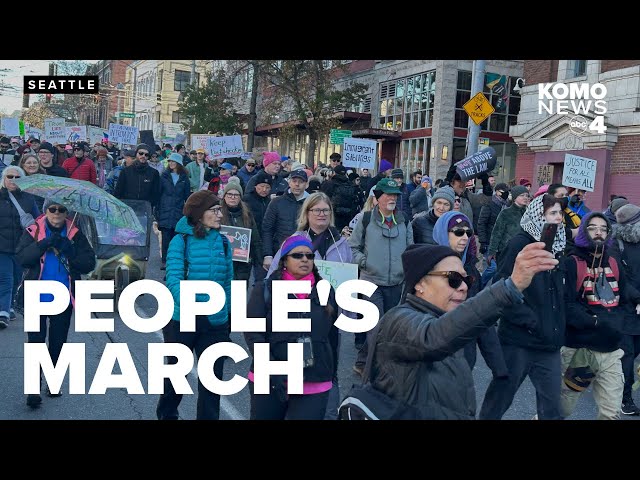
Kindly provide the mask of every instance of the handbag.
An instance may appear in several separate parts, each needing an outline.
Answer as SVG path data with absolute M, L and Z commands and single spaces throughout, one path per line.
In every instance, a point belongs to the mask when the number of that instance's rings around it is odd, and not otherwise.
M 31 214 L 24 211 L 20 205 L 11 192 L 8 192 L 9 197 L 12 202 L 17 210 L 19 214 L 20 218 L 20 223 L 22 228 L 26 228 L 35 223 L 35 219 Z
M 414 420 L 423 419 L 418 408 L 392 398 L 383 392 L 375 388 L 372 383 L 375 372 L 373 372 L 373 358 L 376 346 L 380 323 L 379 323 L 370 339 L 371 341 L 364 372 L 363 373 L 363 385 L 353 385 L 351 390 L 341 403 L 338 410 L 338 420 Z

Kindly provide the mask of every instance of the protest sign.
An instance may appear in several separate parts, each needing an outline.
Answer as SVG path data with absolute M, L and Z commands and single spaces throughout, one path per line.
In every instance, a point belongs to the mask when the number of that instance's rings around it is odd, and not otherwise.
M 219 233 L 227 236 L 232 250 L 232 256 L 234 261 L 249 263 L 250 259 L 251 229 L 244 228 L 225 225 L 221 225 Z
M 244 151 L 242 143 L 242 139 L 240 135 L 234 135 L 232 136 L 218 136 L 220 137 L 213 136 L 208 138 L 208 148 L 206 148 L 208 154 L 215 158 L 222 158 L 239 157 Z
M 360 168 L 364 168 L 372 170 L 375 168 L 376 161 L 376 153 L 377 141 L 345 137 L 343 140 L 343 154 L 342 163 L 345 167 Z
M 593 192 L 597 167 L 597 161 L 595 160 L 566 153 L 564 165 L 562 185 L 569 187 L 574 187 L 586 191 Z
M 132 126 L 128 126 L 111 123 L 109 125 L 108 137 L 111 142 L 122 143 L 120 144 L 136 145 L 138 137 L 138 127 Z
M 343 283 L 349 280 L 358 280 L 358 266 L 355 264 L 345 263 L 323 260 L 315 260 L 315 264 L 322 278 L 328 281 L 332 286 L 335 289 Z
M 455 163 L 456 171 L 460 176 L 462 181 L 466 181 L 474 178 L 483 173 L 488 173 L 495 168 L 496 162 L 496 151 L 491 147 L 483 149 L 468 157 Z
M 80 141 L 87 141 L 87 130 L 85 125 L 81 126 L 69 126 L 65 127 L 66 134 L 68 142 L 72 143 Z
M 50 118 L 44 120 L 44 134 L 46 141 L 52 144 L 65 144 L 67 140 L 65 122 L 65 118 Z
M 16 118 L 4 117 L 2 120 L 0 129 L 2 133 L 8 136 L 20 136 L 19 124 L 19 120 Z

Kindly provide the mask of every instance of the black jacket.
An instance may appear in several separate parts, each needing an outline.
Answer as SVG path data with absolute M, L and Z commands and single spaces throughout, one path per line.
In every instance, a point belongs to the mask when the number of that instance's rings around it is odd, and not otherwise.
M 24 230 L 20 222 L 20 216 L 9 196 L 7 188 L 0 188 L 0 253 L 12 255 L 16 254 L 16 248 Z M 14 197 L 25 212 L 31 214 L 35 218 L 39 216 L 34 196 L 26 192 L 18 191 L 13 192 Z
M 162 174 L 160 178 L 160 190 L 159 203 L 157 207 L 156 216 L 158 223 L 158 227 L 173 229 L 183 215 L 183 210 L 184 204 L 190 193 L 190 186 L 189 177 L 185 174 L 180 175 L 176 184 L 174 185 L 170 170 L 166 169 Z
M 286 178 L 279 175 L 271 176 L 273 182 L 271 186 L 270 194 L 274 194 L 278 196 L 284 195 L 287 191 L 289 187 Z M 245 194 L 249 194 L 255 191 L 255 186 L 258 179 L 258 175 L 253 175 L 246 185 Z
M 242 200 L 247 204 L 252 212 L 255 221 L 259 232 L 262 234 L 262 226 L 263 220 L 267 210 L 267 208 L 271 200 L 270 196 L 262 197 L 256 193 L 254 189 L 251 193 L 245 194 Z
M 135 164 L 123 169 L 120 174 L 114 192 L 114 196 L 120 199 L 143 200 L 149 201 L 154 208 L 158 201 L 160 189 L 160 180 L 158 171 L 145 164 Z
M 234 273 L 233 280 L 249 280 L 252 265 L 261 266 L 263 262 L 262 242 L 260 234 L 252 214 L 250 214 L 250 224 L 246 226 L 242 214 L 242 208 L 237 208 L 233 210 L 227 206 L 228 218 L 223 218 L 222 224 L 227 225 L 251 229 L 250 254 L 250 262 L 233 261 L 233 265 Z
M 494 197 L 489 204 L 482 207 L 480 213 L 477 225 L 478 229 L 478 235 L 481 245 L 488 247 L 490 242 L 492 232 L 498 216 L 503 208 L 503 204 Z
M 640 316 L 636 312 L 636 305 L 640 304 L 640 222 L 629 225 L 617 225 L 614 231 L 615 235 L 613 253 L 616 258 L 620 259 L 619 266 L 624 270 L 626 287 L 625 290 L 625 320 L 623 326 L 623 334 L 640 335 Z M 622 242 L 622 252 L 620 252 L 619 242 Z
M 417 216 L 412 222 L 412 226 L 414 238 L 414 243 L 419 244 L 426 244 L 437 245 L 437 242 L 433 238 L 433 229 L 438 219 L 431 209 L 426 215 Z
M 250 352 L 254 352 L 254 343 L 270 343 L 270 360 L 283 361 L 287 360 L 287 343 L 296 343 L 301 336 L 311 336 L 314 359 L 314 365 L 304 369 L 303 378 L 305 382 L 316 382 L 331 381 L 337 372 L 338 354 L 338 331 L 334 324 L 338 314 L 338 307 L 334 296 L 333 289 L 330 289 L 328 304 L 334 313 L 329 315 L 327 309 L 320 304 L 316 287 L 314 286 L 310 294 L 310 312 L 290 313 L 288 318 L 311 318 L 311 332 L 272 332 L 272 280 L 282 280 L 282 271 L 276 270 L 270 277 L 263 281 L 258 282 L 253 289 L 247 307 L 247 317 L 259 317 L 266 318 L 266 332 L 245 332 L 244 336 Z M 317 275 L 316 282 L 322 279 Z M 250 371 L 254 371 L 253 362 Z M 295 298 L 292 294 L 288 298 Z
M 44 170 L 45 174 L 53 176 L 64 177 L 68 177 L 68 174 L 66 170 L 59 165 L 54 162 L 56 161 L 54 161 L 51 167 L 47 168 L 46 167 L 42 167 Z
M 588 305 L 586 295 L 583 297 L 583 286 L 577 291 L 577 264 L 573 256 L 568 256 L 565 261 L 566 267 L 566 280 L 565 301 L 567 305 L 567 316 L 566 347 L 579 348 L 585 347 L 598 352 L 612 352 L 619 348 L 625 314 L 624 305 L 624 295 L 620 295 L 620 304 L 616 307 L 610 308 L 600 305 Z M 585 248 L 575 246 L 572 253 L 587 262 L 587 267 L 591 266 L 594 259 L 590 251 Z M 620 277 L 618 281 L 619 292 L 625 292 L 625 280 L 624 271 L 620 266 L 620 260 L 617 261 L 620 271 Z M 601 264 L 602 268 L 609 267 L 609 250 L 605 248 Z M 597 258 L 595 265 L 600 264 Z
M 423 419 L 474 419 L 476 410 L 476 395 L 470 367 L 464 355 L 463 347 L 496 322 L 504 308 L 512 305 L 513 301 L 503 281 L 488 287 L 447 314 L 433 305 L 411 294 L 407 295 L 407 301 L 389 310 L 380 321 L 374 347 L 372 370 L 372 385 L 391 397 L 419 409 Z
M 516 305 L 505 310 L 498 327 L 498 333 L 502 343 L 538 350 L 557 351 L 565 344 L 565 322 L 564 283 L 565 273 L 562 262 L 554 270 L 537 273 L 534 277 L 530 285 L 523 293 L 525 300 L 523 304 Z M 516 256 L 527 245 L 536 241 L 527 233 L 522 231 L 511 239 L 502 255 L 494 280 L 509 277 L 515 265 Z
M 297 201 L 292 193 L 286 193 L 286 194 L 275 198 L 271 201 L 266 211 L 262 226 L 263 252 L 265 256 L 273 256 L 278 250 L 285 239 L 297 230 L 297 218 L 301 207 L 304 202 L 305 197 Z

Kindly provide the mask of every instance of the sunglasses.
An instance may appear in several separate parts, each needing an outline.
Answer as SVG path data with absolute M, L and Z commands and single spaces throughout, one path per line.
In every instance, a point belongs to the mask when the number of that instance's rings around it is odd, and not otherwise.
M 254 163 L 247 163 L 246 166 L 251 167 L 255 167 L 256 164 Z
M 474 281 L 474 277 L 468 275 L 464 276 L 459 273 L 455 271 L 436 271 L 426 274 L 432 276 L 440 276 L 447 277 L 449 285 L 451 288 L 455 289 L 459 288 L 463 281 L 469 288 L 473 285 Z
M 137 155 L 142 155 L 148 158 L 150 157 L 150 154 L 147 152 L 136 152 Z
M 474 233 L 473 229 L 465 228 L 455 228 L 451 230 L 448 231 L 455 234 L 454 235 L 458 237 L 462 237 L 465 233 L 470 239 L 474 234 Z
M 21 176 L 19 175 L 14 175 L 8 174 L 7 173 L 6 178 L 11 179 L 17 178 L 21 178 Z
M 72 149 L 74 150 L 72 151 L 85 151 L 83 150 L 85 149 L 76 147 Z
M 51 213 L 60 213 L 62 214 L 67 213 L 68 209 L 66 207 L 62 206 L 59 207 L 51 206 L 46 209 Z
M 291 253 L 287 255 L 287 256 L 291 257 L 297 260 L 301 260 L 304 256 L 305 257 L 309 260 L 314 260 L 316 254 L 312 253 Z

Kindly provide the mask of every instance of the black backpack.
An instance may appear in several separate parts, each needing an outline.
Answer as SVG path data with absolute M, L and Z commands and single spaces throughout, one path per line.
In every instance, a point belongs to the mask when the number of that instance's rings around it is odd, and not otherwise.
M 357 187 L 350 182 L 336 182 L 336 183 L 331 200 L 333 205 L 335 214 L 339 216 L 344 216 L 344 217 L 353 215 L 357 205 Z

